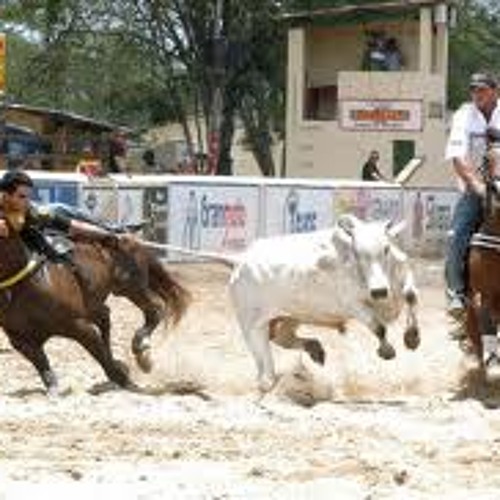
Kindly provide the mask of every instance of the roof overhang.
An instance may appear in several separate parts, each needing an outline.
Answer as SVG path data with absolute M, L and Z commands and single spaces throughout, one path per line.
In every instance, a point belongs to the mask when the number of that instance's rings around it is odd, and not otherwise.
M 401 0 L 385 2 L 351 5 L 347 5 L 335 7 L 329 7 L 306 11 L 301 11 L 286 13 L 281 16 L 282 20 L 287 21 L 295 25 L 307 24 L 328 19 L 334 19 L 338 22 L 343 19 L 350 20 L 354 17 L 358 16 L 362 17 L 373 16 L 378 19 L 384 16 L 393 17 L 418 12 L 421 8 L 430 7 L 435 7 L 439 5 L 454 5 L 456 0 Z
M 61 123 L 71 123 L 72 125 L 79 126 L 86 128 L 90 128 L 104 132 L 107 132 L 123 128 L 108 122 L 93 119 L 77 114 L 64 111 L 22 104 L 12 103 L 6 105 L 6 108 L 15 111 L 19 111 L 28 114 L 48 118 Z

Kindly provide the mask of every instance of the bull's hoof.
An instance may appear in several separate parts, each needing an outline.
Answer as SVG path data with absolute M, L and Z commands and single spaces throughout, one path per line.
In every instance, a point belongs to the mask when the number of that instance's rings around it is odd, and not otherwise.
M 305 341 L 304 346 L 305 351 L 307 352 L 313 361 L 320 365 L 324 365 L 326 356 L 324 349 L 318 340 L 314 339 L 309 339 Z
M 136 361 L 140 369 L 145 373 L 150 373 L 153 367 L 153 363 L 151 353 L 151 348 L 146 348 L 134 353 Z
M 485 377 L 487 382 L 496 382 L 500 381 L 500 358 L 495 354 L 490 354 L 484 363 Z
M 269 392 L 273 389 L 277 382 L 277 377 L 265 376 L 260 376 L 258 382 L 258 386 L 259 392 L 262 396 Z
M 394 348 L 390 343 L 386 342 L 382 343 L 381 343 L 377 350 L 377 354 L 383 359 L 385 360 L 389 360 L 395 358 L 396 354 L 396 352 Z
M 419 331 L 417 326 L 411 326 L 407 328 L 404 334 L 404 341 L 406 348 L 413 350 L 417 349 L 420 344 L 420 336 Z

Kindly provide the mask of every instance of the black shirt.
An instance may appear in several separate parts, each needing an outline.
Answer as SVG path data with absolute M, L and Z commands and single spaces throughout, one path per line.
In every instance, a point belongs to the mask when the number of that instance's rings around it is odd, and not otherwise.
M 375 162 L 369 159 L 363 166 L 362 171 L 362 180 L 370 181 L 377 180 L 382 180 L 382 176 Z

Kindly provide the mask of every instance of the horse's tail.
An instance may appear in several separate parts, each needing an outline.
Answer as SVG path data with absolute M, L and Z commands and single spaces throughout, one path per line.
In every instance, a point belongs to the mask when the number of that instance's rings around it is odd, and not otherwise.
M 161 262 L 152 254 L 148 254 L 148 260 L 149 282 L 151 289 L 161 297 L 167 309 L 168 316 L 172 318 L 173 325 L 177 324 L 184 315 L 191 300 L 191 293 L 172 277 L 170 273 L 165 268 Z

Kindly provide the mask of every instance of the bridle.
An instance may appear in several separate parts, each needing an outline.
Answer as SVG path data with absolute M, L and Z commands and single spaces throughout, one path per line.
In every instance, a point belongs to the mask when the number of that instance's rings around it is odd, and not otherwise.
M 25 246 L 25 251 L 27 259 L 27 263 L 18 270 L 9 276 L 0 281 L 0 291 L 5 291 L 11 288 L 24 280 L 36 272 L 44 262 L 44 259 L 37 256 L 38 255 L 30 253 Z M 0 244 L 2 243 L 0 238 Z
M 11 276 L 1 281 L 0 282 L 0 290 L 5 290 L 12 287 L 22 281 L 36 271 L 41 263 L 39 260 L 34 257 L 32 257 L 24 267 L 15 273 Z
M 489 158 L 487 153 L 483 159 L 483 164 L 480 170 L 486 187 L 486 193 L 484 201 L 484 216 L 483 225 L 491 215 L 493 215 L 495 210 L 500 210 L 500 178 L 494 173 L 492 174 L 489 167 L 491 159 Z M 479 249 L 495 250 L 500 253 L 500 235 L 491 234 L 483 228 L 472 235 L 470 246 Z M 487 140 L 487 146 L 488 152 L 493 150 L 500 147 L 500 140 L 499 131 L 492 135 L 488 135 Z

